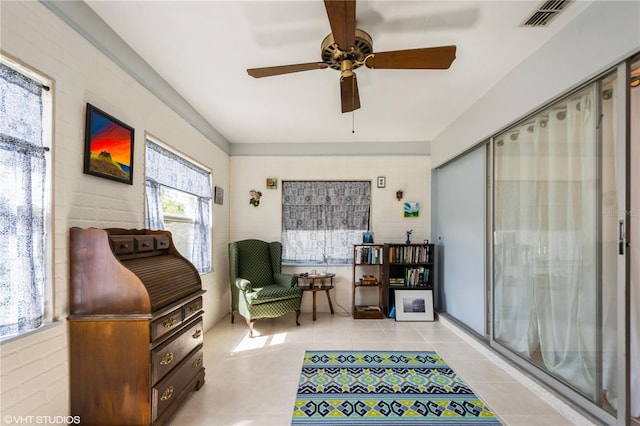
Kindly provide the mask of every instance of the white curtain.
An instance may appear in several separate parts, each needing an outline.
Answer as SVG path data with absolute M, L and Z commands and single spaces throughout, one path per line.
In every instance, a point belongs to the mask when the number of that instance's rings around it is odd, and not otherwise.
M 201 274 L 211 272 L 211 246 L 209 233 L 210 221 L 211 180 L 209 171 L 205 170 L 176 154 L 152 142 L 147 139 L 146 150 L 146 193 L 146 222 L 148 227 L 152 229 L 164 229 L 160 192 L 162 186 L 197 196 L 197 212 L 193 228 L 194 235 L 191 261 Z
M 596 241 L 597 159 L 594 110 L 595 88 L 590 88 L 561 105 L 545 112 L 530 122 L 499 136 L 496 144 L 495 203 L 495 338 L 514 351 L 533 360 L 564 381 L 595 399 L 596 361 Z
M 43 145 L 42 110 L 42 85 L 4 65 L 0 66 L 0 253 L 0 336 L 5 336 L 40 327 L 43 323 L 46 271 L 46 221 L 47 209 L 45 197 L 45 183 L 47 166 L 46 149 Z

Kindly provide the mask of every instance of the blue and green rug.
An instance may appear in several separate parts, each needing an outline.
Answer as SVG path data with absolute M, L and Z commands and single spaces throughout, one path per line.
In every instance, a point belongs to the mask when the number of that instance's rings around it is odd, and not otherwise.
M 502 425 L 489 408 L 441 358 L 435 351 L 306 351 L 293 414 L 292 425 L 385 425 L 459 425 L 463 426 L 480 425 Z

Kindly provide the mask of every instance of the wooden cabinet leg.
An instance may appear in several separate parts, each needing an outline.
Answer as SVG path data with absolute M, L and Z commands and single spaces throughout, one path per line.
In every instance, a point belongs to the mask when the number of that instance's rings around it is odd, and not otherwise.
M 316 296 L 317 292 L 315 291 L 312 292 L 313 304 L 312 308 L 313 316 L 313 321 L 316 321 Z

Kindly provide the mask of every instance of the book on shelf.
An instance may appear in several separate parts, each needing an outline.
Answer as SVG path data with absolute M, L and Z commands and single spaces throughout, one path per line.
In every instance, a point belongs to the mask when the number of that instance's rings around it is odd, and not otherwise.
M 391 263 L 429 263 L 431 259 L 430 245 L 390 245 L 388 251 L 388 261 Z
M 358 306 L 358 310 L 363 311 L 379 311 L 381 310 L 379 306 L 375 305 L 361 305 L 363 306 Z
M 429 281 L 429 277 L 430 269 L 423 267 L 418 267 L 414 268 L 404 268 L 404 277 L 390 277 L 388 283 L 389 281 L 389 286 L 398 287 L 424 287 L 428 286 Z
M 405 284 L 405 280 L 404 278 L 394 277 L 390 277 L 389 280 L 389 285 L 392 286 L 404 286 Z
M 356 246 L 354 256 L 354 264 L 374 264 L 378 265 L 383 263 L 383 247 L 379 246 L 374 246 L 363 245 L 359 246 Z
M 363 275 L 360 279 L 360 284 L 363 285 L 374 285 L 378 284 L 378 281 L 376 277 L 372 275 Z

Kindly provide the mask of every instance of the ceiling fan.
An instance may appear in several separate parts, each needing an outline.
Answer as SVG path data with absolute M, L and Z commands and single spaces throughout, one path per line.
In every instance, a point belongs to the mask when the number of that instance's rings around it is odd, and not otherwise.
M 322 43 L 321 56 L 323 62 L 317 62 L 247 69 L 248 74 L 255 78 L 259 78 L 304 71 L 329 68 L 341 71 L 340 85 L 342 113 L 350 112 L 360 108 L 360 101 L 356 76 L 353 71 L 363 65 L 373 69 L 448 69 L 455 58 L 456 46 L 444 46 L 373 53 L 373 46 L 371 37 L 364 31 L 356 27 L 356 0 L 324 0 L 331 30 L 330 34 L 326 36 Z

